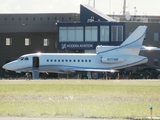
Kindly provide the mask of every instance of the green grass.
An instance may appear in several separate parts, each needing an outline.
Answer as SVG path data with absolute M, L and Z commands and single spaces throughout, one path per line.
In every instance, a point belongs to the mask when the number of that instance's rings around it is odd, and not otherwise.
M 160 116 L 160 81 L 152 80 L 143 81 L 145 80 L 138 81 L 140 80 L 131 80 L 133 81 L 127 80 L 116 80 L 114 81 L 100 80 L 42 80 L 29 81 L 23 80 L 19 80 L 15 81 L 9 80 L 8 81 L 2 80 L 0 83 L 0 116 L 17 116 L 24 117 L 22 116 L 33 117 L 78 117 L 82 118 L 89 117 L 98 117 L 105 118 L 103 117 L 116 118 L 139 117 L 146 117 L 150 116 L 150 112 L 149 108 L 151 104 L 153 107 L 153 116 Z

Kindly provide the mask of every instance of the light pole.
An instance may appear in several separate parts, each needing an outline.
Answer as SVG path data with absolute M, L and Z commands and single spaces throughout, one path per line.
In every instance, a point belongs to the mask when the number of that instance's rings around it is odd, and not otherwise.
M 93 6 L 95 9 L 95 0 L 93 0 Z M 90 1 L 92 0 L 88 0 L 88 4 L 90 5 Z
M 136 16 L 137 10 L 135 6 L 134 8 L 135 18 Z

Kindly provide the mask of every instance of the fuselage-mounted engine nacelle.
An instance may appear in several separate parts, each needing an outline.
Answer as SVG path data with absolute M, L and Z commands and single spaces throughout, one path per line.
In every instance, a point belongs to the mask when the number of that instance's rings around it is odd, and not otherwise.
M 118 57 L 102 57 L 101 59 L 102 63 L 110 64 L 114 64 L 124 62 L 126 60 L 124 58 Z

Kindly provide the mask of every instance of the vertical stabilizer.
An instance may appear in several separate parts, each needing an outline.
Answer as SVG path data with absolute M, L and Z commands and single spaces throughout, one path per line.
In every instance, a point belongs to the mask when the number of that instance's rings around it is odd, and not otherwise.
M 140 49 L 141 51 L 143 41 L 145 37 L 146 33 L 147 26 L 139 26 L 120 46 L 108 47 L 97 47 L 97 49 L 104 49 L 97 53 L 99 54 L 103 54 L 107 53 L 109 55 L 113 55 L 114 53 L 114 55 L 118 54 L 116 55 L 124 54 L 135 55 L 139 55 Z M 105 49 L 107 50 L 104 50 Z
M 139 26 L 125 41 L 119 46 L 122 47 L 126 47 L 137 48 L 138 46 L 138 48 L 142 46 L 143 41 L 145 37 L 147 26 Z

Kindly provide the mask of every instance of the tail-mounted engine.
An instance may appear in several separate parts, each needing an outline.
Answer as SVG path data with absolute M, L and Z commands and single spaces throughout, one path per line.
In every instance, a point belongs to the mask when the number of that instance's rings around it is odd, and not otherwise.
M 125 59 L 120 57 L 102 57 L 101 60 L 103 63 L 112 64 L 120 63 L 125 61 Z

